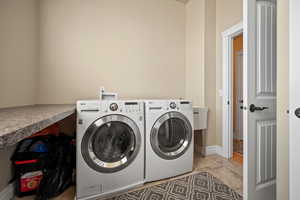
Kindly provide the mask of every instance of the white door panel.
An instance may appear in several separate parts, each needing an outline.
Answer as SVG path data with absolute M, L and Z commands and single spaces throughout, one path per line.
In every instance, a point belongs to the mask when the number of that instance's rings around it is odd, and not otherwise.
M 257 129 L 257 150 L 256 148 L 257 154 L 257 167 L 256 182 L 257 186 L 262 187 L 263 187 L 274 181 L 276 177 L 276 125 L 276 121 L 274 120 L 267 120 L 263 119 L 265 120 L 257 121 L 256 125 Z
M 300 25 L 299 21 L 300 17 L 300 0 L 290 0 L 290 43 L 289 41 L 290 49 L 290 80 L 289 84 L 290 90 L 290 131 L 290 165 L 290 200 L 299 200 L 300 198 L 300 151 L 300 118 L 296 116 L 295 112 L 300 106 L 300 44 Z
M 257 97 L 276 98 L 276 71 L 273 66 L 276 65 L 276 42 L 274 42 L 276 39 L 276 14 L 275 5 L 272 3 L 264 2 L 260 2 L 257 6 L 257 77 L 256 81 L 257 89 Z
M 245 14 L 245 37 L 245 70 L 244 82 L 246 86 L 244 93 L 245 104 L 247 108 L 244 112 L 244 116 L 245 160 L 244 171 L 245 187 L 244 198 L 250 200 L 276 200 L 276 7 L 274 3 L 249 0 L 247 1 L 247 11 Z

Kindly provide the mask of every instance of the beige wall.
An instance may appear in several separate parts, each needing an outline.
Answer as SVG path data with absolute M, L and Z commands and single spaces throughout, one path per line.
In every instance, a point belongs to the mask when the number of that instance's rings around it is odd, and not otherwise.
M 73 103 L 79 99 L 97 98 L 100 86 L 105 86 L 106 90 L 117 92 L 121 98 L 184 98 L 185 94 L 185 4 L 172 0 L 131 0 L 127 1 L 121 0 L 97 1 L 67 0 L 41 0 L 40 44 L 41 43 L 38 99 L 38 103 Z
M 222 145 L 222 97 L 220 97 L 219 92 L 222 88 L 222 37 L 221 33 L 227 29 L 237 24 L 242 21 L 243 15 L 243 0 L 216 0 L 216 78 L 216 108 L 216 142 L 218 145 Z
M 186 98 L 193 100 L 195 106 L 209 107 L 208 128 L 206 131 L 207 135 L 205 143 L 207 145 L 216 145 L 215 120 L 215 80 L 215 63 L 216 59 L 215 55 L 216 51 L 215 47 L 216 33 L 216 0 L 190 0 L 186 6 L 186 79 Z
M 197 106 L 205 106 L 209 108 L 209 116 L 206 145 L 222 145 L 222 97 L 219 96 L 219 92 L 222 88 L 222 40 L 221 33 L 232 26 L 242 21 L 243 9 L 243 0 L 190 0 L 186 6 L 186 89 L 186 97 L 192 99 Z
M 222 145 L 222 97 L 219 96 L 219 90 L 222 90 L 222 40 L 221 33 L 232 26 L 242 21 L 243 9 L 243 0 L 190 0 L 186 6 L 186 97 L 193 100 L 194 104 L 198 106 L 205 106 L 209 108 L 209 115 L 206 145 Z
M 15 147 L 16 146 L 12 146 L 4 150 L 1 150 L 0 153 L 0 160 L 1 158 L 0 167 L 0 178 L 1 176 L 0 183 L 0 192 L 5 188 L 12 177 L 11 163 L 10 158 L 14 151 Z
M 208 120 L 208 129 L 206 130 L 207 136 L 207 145 L 216 145 L 216 93 L 214 89 L 216 86 L 216 0 L 206 0 L 205 3 L 205 48 L 204 46 L 205 52 L 205 59 L 204 63 L 205 69 L 204 77 L 205 81 L 205 106 L 209 109 Z
M 277 0 L 277 6 L 278 10 L 277 23 L 278 24 L 277 29 L 277 199 L 289 199 L 289 158 L 289 121 L 287 112 L 289 105 L 289 95 L 288 91 L 289 85 L 289 72 L 288 68 L 289 64 L 289 12 L 289 0 Z
M 37 0 L 28 0 L 24 1 L 14 0 L 1 0 L 0 3 L 0 76 L 0 108 L 32 104 L 35 102 L 35 93 L 37 85 L 36 78 L 38 55 L 37 47 L 38 49 L 38 5 Z
M 205 102 L 204 97 L 204 82 L 205 84 L 204 75 L 204 56 L 205 48 L 204 50 L 205 40 L 205 0 L 191 0 L 187 3 L 186 8 L 186 61 L 185 65 L 186 69 L 186 89 L 185 87 L 186 98 L 191 99 L 195 106 L 204 106 Z
M 24 105 L 33 104 L 35 103 L 37 83 L 36 80 L 38 53 L 38 0 L 32 0 L 21 1 L 17 0 L 1 0 L 0 3 L 0 79 L 0 108 Z M 4 150 L 0 150 L 0 192 L 6 186 L 11 177 L 10 157 L 15 147 L 11 147 Z

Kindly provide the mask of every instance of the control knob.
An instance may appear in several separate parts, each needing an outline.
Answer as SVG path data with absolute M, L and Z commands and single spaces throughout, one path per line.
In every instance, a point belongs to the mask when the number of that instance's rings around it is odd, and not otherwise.
M 173 109 L 177 108 L 176 107 L 176 103 L 175 102 L 171 102 L 170 104 L 170 108 Z
M 116 111 L 118 109 L 118 105 L 116 103 L 112 103 L 111 105 L 110 103 L 110 110 L 112 111 Z

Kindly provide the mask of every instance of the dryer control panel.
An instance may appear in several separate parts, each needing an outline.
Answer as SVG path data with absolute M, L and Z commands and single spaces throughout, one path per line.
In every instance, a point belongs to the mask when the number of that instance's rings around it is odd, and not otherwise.
M 181 100 L 178 102 L 180 105 L 181 110 L 191 110 L 193 107 L 192 102 L 190 101 Z
M 146 107 L 147 107 L 149 111 L 161 111 L 159 110 L 166 111 L 175 111 L 192 109 L 192 103 L 191 101 L 179 100 L 155 100 L 151 101 L 147 101 L 146 103 Z

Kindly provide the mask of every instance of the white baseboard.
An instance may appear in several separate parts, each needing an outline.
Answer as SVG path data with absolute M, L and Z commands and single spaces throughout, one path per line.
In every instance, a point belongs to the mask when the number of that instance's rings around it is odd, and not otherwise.
M 213 145 L 215 146 L 207 146 L 205 150 L 205 155 L 212 155 L 216 154 L 221 156 L 224 157 L 223 155 L 223 151 L 222 147 L 218 145 Z
M 0 200 L 10 200 L 14 198 L 14 185 L 12 184 L 7 185 L 1 192 L 0 190 Z

